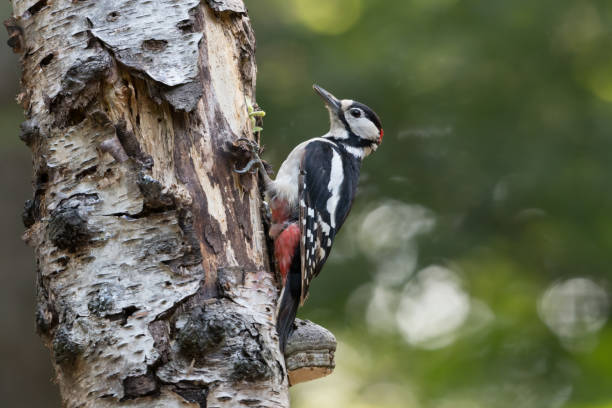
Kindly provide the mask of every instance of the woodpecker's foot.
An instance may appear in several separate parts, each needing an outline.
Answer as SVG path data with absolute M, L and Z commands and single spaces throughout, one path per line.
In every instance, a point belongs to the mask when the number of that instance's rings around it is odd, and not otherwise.
M 250 139 L 242 137 L 242 138 L 237 139 L 236 143 L 240 143 L 242 142 L 246 144 L 251 153 L 257 156 L 262 153 L 262 149 L 263 150 L 255 140 Z
M 241 174 L 247 173 L 255 164 L 259 164 L 259 162 L 260 160 L 258 156 L 257 158 L 251 159 L 243 169 L 240 169 L 234 168 L 234 172 Z
M 241 138 L 237 140 L 237 144 L 243 142 L 247 146 L 251 156 L 250 160 L 244 168 L 240 169 L 234 169 L 235 173 L 242 174 L 247 173 L 255 164 L 264 166 L 259 156 L 262 150 L 260 146 L 253 140 L 246 138 Z

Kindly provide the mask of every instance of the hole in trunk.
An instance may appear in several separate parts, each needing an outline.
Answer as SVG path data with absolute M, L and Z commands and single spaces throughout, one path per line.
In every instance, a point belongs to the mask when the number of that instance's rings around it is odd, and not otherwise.
M 86 117 L 85 112 L 79 109 L 72 109 L 68 112 L 67 119 L 67 123 L 69 126 L 73 126 L 77 125 L 83 121 Z
M 54 57 L 54 54 L 52 53 L 50 54 L 49 54 L 42 59 L 39 64 L 42 67 L 44 67 L 50 64 Z
M 38 13 L 41 9 L 47 5 L 47 0 L 41 0 L 37 2 L 34 5 L 29 8 L 28 7 L 28 11 L 32 16 Z

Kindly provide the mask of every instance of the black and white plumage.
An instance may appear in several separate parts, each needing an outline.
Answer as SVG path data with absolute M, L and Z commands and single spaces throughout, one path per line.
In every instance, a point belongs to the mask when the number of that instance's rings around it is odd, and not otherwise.
M 300 305 L 305 301 L 311 281 L 317 276 L 330 253 L 335 236 L 347 217 L 354 199 L 359 176 L 361 160 L 343 151 L 340 146 L 320 141 L 314 141 L 306 146 L 302 162 L 302 170 L 299 182 L 299 215 L 301 234 L 300 252 L 301 258 L 301 284 Z
M 275 257 L 284 282 L 277 318 L 277 327 L 281 350 L 285 348 L 287 339 L 291 332 L 298 307 L 306 300 L 312 279 L 319 274 L 330 253 L 336 235 L 349 214 L 356 192 L 362 160 L 377 148 L 382 141 L 383 133 L 380 118 L 366 105 L 350 100 L 339 100 L 330 93 L 315 85 L 314 89 L 323 99 L 330 114 L 330 131 L 323 136 L 311 139 L 296 146 L 280 167 L 275 180 L 270 179 L 258 157 L 267 197 L 272 212 L 270 234 L 275 243 Z

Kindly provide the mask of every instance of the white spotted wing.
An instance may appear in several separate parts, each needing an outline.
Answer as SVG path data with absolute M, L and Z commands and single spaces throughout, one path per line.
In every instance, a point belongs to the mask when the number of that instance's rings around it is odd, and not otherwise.
M 301 232 L 301 279 L 302 283 L 300 305 L 305 302 L 312 279 L 318 275 L 330 252 L 336 234 L 349 212 L 354 196 L 356 186 L 353 178 L 345 176 L 346 167 L 338 147 L 331 143 L 324 141 L 311 143 L 307 146 L 301 165 L 299 181 L 299 221 Z M 349 171 L 354 168 L 349 165 Z

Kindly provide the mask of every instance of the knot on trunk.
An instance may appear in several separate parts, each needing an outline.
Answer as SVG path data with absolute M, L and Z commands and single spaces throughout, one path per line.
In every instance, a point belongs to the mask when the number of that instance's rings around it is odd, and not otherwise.
M 77 356 L 81 354 L 83 350 L 82 345 L 75 340 L 66 326 L 62 326 L 55 333 L 52 344 L 55 361 L 57 364 L 66 365 L 73 365 L 77 357 Z
M 58 207 L 54 210 L 51 213 L 47 229 L 49 239 L 57 248 L 74 252 L 88 243 L 93 234 L 89 229 L 86 215 L 88 207 L 99 201 L 97 194 L 79 194 L 62 201 Z
M 225 329 L 222 321 L 216 319 L 205 312 L 203 308 L 197 308 L 192 313 L 188 321 L 178 334 L 177 339 L 181 352 L 186 356 L 197 360 L 205 357 L 207 353 L 216 348 L 223 341 L 225 334 Z
M 70 208 L 57 211 L 51 217 L 48 228 L 49 238 L 54 245 L 60 249 L 67 250 L 74 253 L 78 248 L 87 244 L 90 234 L 87 225 L 87 220 L 81 213 L 78 208 Z

